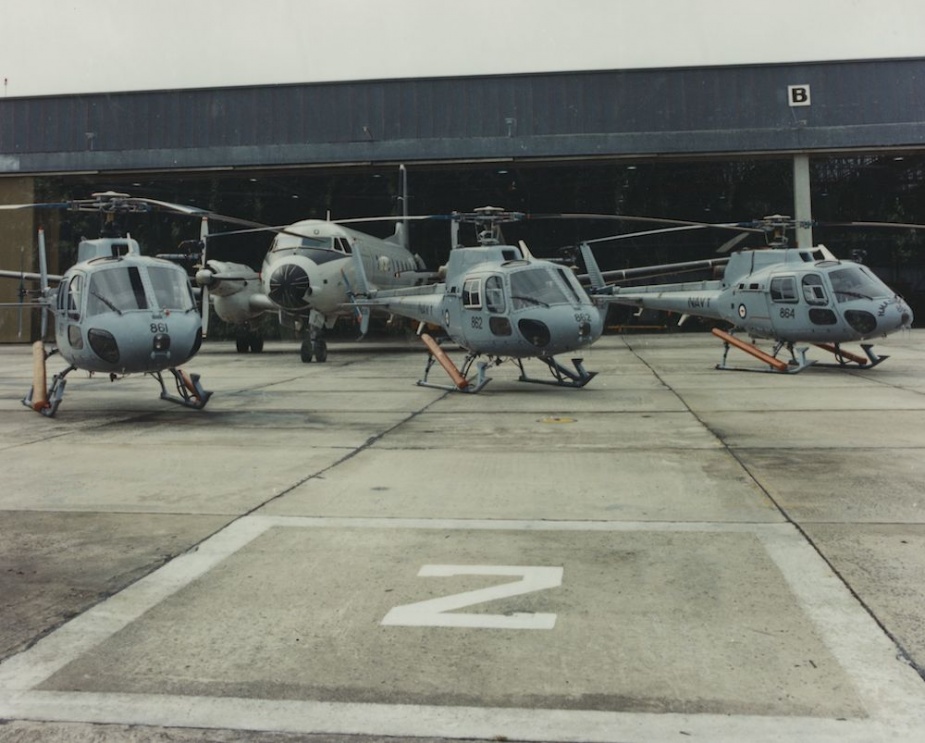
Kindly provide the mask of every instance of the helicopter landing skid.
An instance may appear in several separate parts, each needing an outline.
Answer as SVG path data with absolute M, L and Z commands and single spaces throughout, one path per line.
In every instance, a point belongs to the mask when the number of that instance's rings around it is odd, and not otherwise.
M 867 369 L 873 368 L 890 356 L 880 356 L 873 352 L 873 348 L 872 344 L 861 344 L 861 347 L 865 354 L 866 358 L 854 353 L 848 352 L 841 348 L 839 344 L 814 344 L 818 347 L 834 355 L 836 360 L 835 364 L 820 364 L 820 366 L 833 367 L 844 367 L 854 363 L 858 368 Z
M 521 375 L 518 381 L 574 388 L 580 388 L 584 386 L 596 376 L 598 372 L 588 372 L 583 366 L 583 358 L 572 358 L 575 372 L 563 366 L 550 357 L 538 357 L 538 359 L 547 365 L 554 379 L 548 380 L 529 377 L 526 373 L 521 359 L 513 359 L 520 369 Z
M 433 387 L 433 388 L 470 393 L 478 393 L 490 380 L 484 372 L 488 362 L 479 362 L 477 366 L 477 374 L 474 385 L 468 375 L 472 364 L 476 358 L 476 354 L 467 354 L 462 370 L 459 370 L 441 347 L 438 341 L 427 333 L 422 332 L 418 335 L 427 347 L 429 353 L 423 378 L 417 382 L 418 386 Z M 435 362 L 439 363 L 453 382 L 452 386 L 433 383 L 428 381 L 429 373 Z
M 167 370 L 173 375 L 178 395 L 171 395 L 167 390 L 161 372 L 152 372 L 151 375 L 157 380 L 161 387 L 161 399 L 195 409 L 203 409 L 211 397 L 212 392 L 204 390 L 199 382 L 200 376 L 196 374 L 188 375 L 180 369 L 172 368 Z
M 467 356 L 462 371 L 457 370 L 454 365 L 451 372 L 440 358 L 431 353 L 428 357 L 423 378 L 417 382 L 418 386 L 468 393 L 477 393 L 491 380 L 486 375 L 487 362 L 478 362 L 477 367 L 477 373 L 474 379 L 468 377 L 469 370 L 476 356 Z M 439 361 L 453 381 L 453 385 L 433 383 L 428 380 L 429 373 L 435 361 Z M 444 353 L 445 360 L 452 364 Z
M 795 348 L 792 344 L 781 342 L 775 344 L 773 353 L 766 353 L 752 344 L 735 337 L 731 333 L 715 328 L 710 332 L 724 342 L 724 350 L 722 362 L 714 367 L 719 370 L 744 371 L 772 373 L 783 373 L 792 374 L 797 373 L 815 364 L 815 361 L 806 359 L 806 347 Z M 728 353 L 732 345 L 766 364 L 769 368 L 751 368 L 731 366 L 727 364 Z M 776 357 L 785 344 L 790 352 L 792 359 L 788 362 Z
M 51 385 L 43 397 L 36 397 L 34 385 L 22 401 L 23 405 L 32 409 L 44 416 L 49 417 L 54 416 L 62 400 L 66 384 L 65 376 L 77 367 L 70 366 L 59 374 L 54 375 Z

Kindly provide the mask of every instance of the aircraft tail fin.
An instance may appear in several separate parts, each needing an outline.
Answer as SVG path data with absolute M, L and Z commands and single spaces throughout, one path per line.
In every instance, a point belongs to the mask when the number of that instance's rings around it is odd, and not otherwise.
M 394 234 L 384 239 L 387 242 L 392 243 L 408 250 L 408 234 L 406 226 L 403 222 L 398 222 L 395 226 Z
M 606 282 L 588 243 L 581 243 L 580 247 L 580 251 L 586 267 L 592 290 L 597 290 L 602 289 L 606 286 Z

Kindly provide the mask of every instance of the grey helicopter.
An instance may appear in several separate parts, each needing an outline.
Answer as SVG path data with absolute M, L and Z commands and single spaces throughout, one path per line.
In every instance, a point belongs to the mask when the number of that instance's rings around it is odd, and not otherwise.
M 589 297 L 570 269 L 559 263 L 535 258 L 523 242 L 516 246 L 504 243 L 499 225 L 524 219 L 526 215 L 493 207 L 482 207 L 470 213 L 450 214 L 453 242 L 447 265 L 439 269 L 444 281 L 426 286 L 401 289 L 375 289 L 366 275 L 363 262 L 353 254 L 358 287 L 350 305 L 365 313 L 375 308 L 420 322 L 418 334 L 428 351 L 424 374 L 418 385 L 471 393 L 479 392 L 490 381 L 485 368 L 510 360 L 520 369 L 520 381 L 576 388 L 584 387 L 597 373 L 585 370 L 582 358 L 572 358 L 572 369 L 556 361 L 555 356 L 575 352 L 591 345 L 603 332 L 604 308 Z M 466 351 L 462 366 L 455 365 L 432 333 L 432 329 Z M 551 379 L 538 379 L 527 375 L 523 364 L 526 359 L 536 359 L 547 366 Z M 458 243 L 459 224 L 475 225 L 478 245 L 466 247 Z M 429 373 L 437 362 L 451 379 L 452 385 L 430 382 Z M 475 363 L 476 373 L 469 376 Z
M 727 243 L 731 247 L 752 231 L 769 235 L 765 248 L 735 250 L 728 257 L 639 268 L 602 274 L 596 266 L 590 243 L 631 236 L 616 236 L 583 243 L 579 248 L 587 264 L 591 296 L 627 306 L 679 313 L 681 322 L 692 316 L 724 321 L 731 326 L 731 332 L 714 326 L 711 332 L 724 342 L 724 355 L 716 369 L 739 369 L 726 364 L 732 346 L 763 362 L 760 371 L 797 373 L 818 362 L 806 358 L 807 347 L 796 344 L 811 344 L 833 355 L 837 366 L 874 367 L 888 357 L 876 354 L 869 340 L 912 327 L 913 313 L 908 304 L 867 267 L 855 261 L 838 259 L 824 244 L 806 248 L 791 247 L 786 232 L 796 224 L 787 216 L 773 215 L 758 221 L 699 226 L 748 230 Z M 607 279 L 627 279 L 637 275 L 705 269 L 723 267 L 722 278 L 698 281 L 624 286 L 607 283 Z M 774 341 L 770 353 L 734 335 L 738 331 L 754 339 Z M 873 226 L 924 229 L 921 225 L 860 222 L 842 226 Z M 859 342 L 863 355 L 845 349 L 842 344 Z M 791 358 L 778 358 L 785 348 Z
M 0 277 L 38 284 L 38 290 L 20 290 L 21 300 L 30 295 L 42 310 L 41 339 L 33 343 L 34 384 L 22 403 L 46 417 L 55 416 L 63 397 L 68 375 L 75 370 L 107 374 L 113 381 L 126 375 L 140 373 L 152 376 L 161 387 L 160 398 L 194 409 L 203 409 L 213 393 L 203 389 L 198 374 L 188 374 L 179 367 L 195 356 L 202 343 L 202 322 L 187 271 L 169 260 L 142 255 L 138 242 L 122 229 L 121 218 L 128 214 L 161 209 L 192 216 L 207 214 L 203 210 L 111 192 L 95 193 L 91 198 L 57 203 L 0 205 L 1 210 L 32 209 L 58 209 L 100 213 L 103 221 L 100 238 L 80 240 L 76 264 L 60 275 L 48 274 L 44 230 L 38 229 L 39 273 L 3 270 Z M 58 353 L 68 366 L 52 377 L 51 385 L 47 386 L 46 361 Z M 47 313 L 54 317 L 55 341 L 47 344 Z M 175 393 L 169 392 L 164 377 L 165 372 L 174 380 Z
M 202 288 L 204 332 L 208 332 L 210 296 L 215 313 L 224 321 L 237 326 L 236 345 L 238 352 L 261 352 L 264 338 L 254 328 L 254 321 L 265 313 L 276 313 L 281 325 L 306 334 L 299 347 L 302 362 L 326 362 L 328 352 L 324 332 L 333 327 L 338 318 L 352 316 L 361 321 L 354 308 L 345 306 L 356 282 L 353 257 L 360 258 L 369 281 L 383 289 L 416 286 L 436 281 L 437 277 L 408 246 L 406 169 L 401 165 L 402 208 L 405 215 L 396 225 L 394 235 L 381 239 L 344 225 L 368 221 L 392 221 L 379 218 L 365 218 L 334 221 L 316 219 L 304 220 L 281 227 L 264 226 L 232 233 L 218 233 L 203 239 L 199 267 L 194 280 Z M 247 265 L 208 258 L 206 244 L 226 235 L 261 231 L 276 231 L 259 273 Z

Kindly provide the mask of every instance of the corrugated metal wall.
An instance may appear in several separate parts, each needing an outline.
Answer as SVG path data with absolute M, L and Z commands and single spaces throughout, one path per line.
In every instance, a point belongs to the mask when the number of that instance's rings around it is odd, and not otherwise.
M 302 165 L 327 162 L 449 159 L 603 156 L 925 146 L 925 59 L 662 70 L 617 71 L 382 81 L 0 99 L 0 172 Z M 812 106 L 793 108 L 787 104 L 787 85 L 810 84 Z

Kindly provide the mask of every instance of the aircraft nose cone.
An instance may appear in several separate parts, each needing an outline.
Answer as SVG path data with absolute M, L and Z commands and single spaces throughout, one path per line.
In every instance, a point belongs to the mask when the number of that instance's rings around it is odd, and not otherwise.
M 306 296 L 311 293 L 310 281 L 307 272 L 300 265 L 286 264 L 275 269 L 271 275 L 268 296 L 276 304 L 286 309 L 300 309 L 306 305 Z

